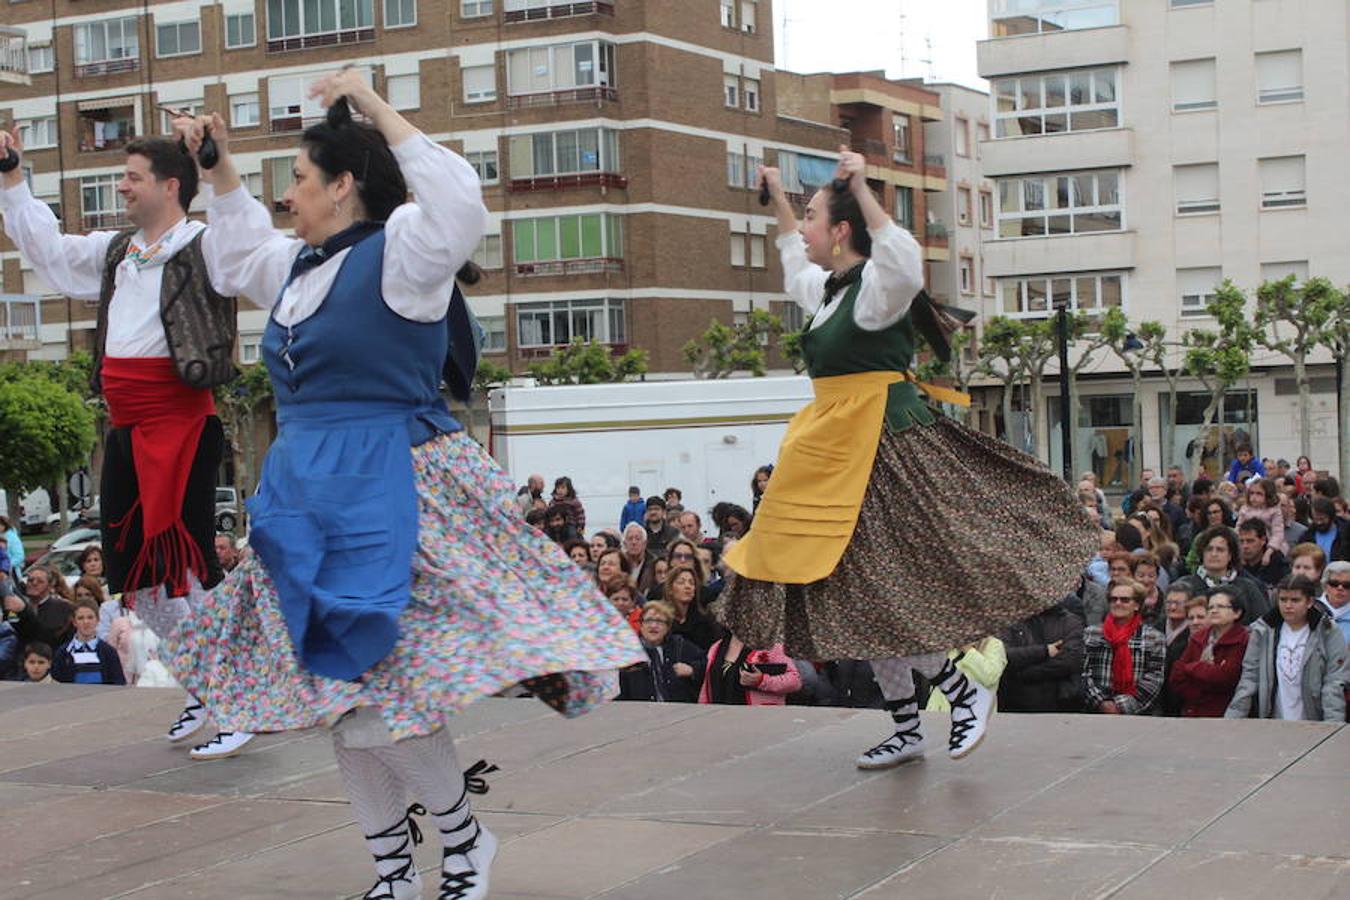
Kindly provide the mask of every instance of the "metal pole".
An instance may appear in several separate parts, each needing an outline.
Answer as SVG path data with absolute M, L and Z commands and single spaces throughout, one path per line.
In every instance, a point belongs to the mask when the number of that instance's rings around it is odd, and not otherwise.
M 1068 350 L 1069 322 L 1068 310 L 1062 306 L 1057 313 L 1057 329 L 1059 360 L 1060 406 L 1062 457 L 1062 470 L 1065 481 L 1072 484 L 1074 467 L 1072 427 L 1076 424 L 1071 420 L 1070 409 L 1070 381 L 1071 375 Z

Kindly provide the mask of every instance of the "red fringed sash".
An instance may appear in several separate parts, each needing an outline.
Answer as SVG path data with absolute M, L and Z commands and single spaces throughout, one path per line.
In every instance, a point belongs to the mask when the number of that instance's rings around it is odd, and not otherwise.
M 189 570 L 203 583 L 208 575 L 203 552 L 190 535 L 181 516 L 187 484 L 206 418 L 216 412 L 210 390 L 190 388 L 182 382 L 171 358 L 104 358 L 102 362 L 102 384 L 113 427 L 130 428 L 133 462 L 139 485 L 139 497 L 123 519 L 109 524 L 120 531 L 117 549 L 126 550 L 127 526 L 139 509 L 142 519 L 143 542 L 126 574 L 124 598 L 130 598 L 146 573 L 163 572 L 163 581 L 171 596 L 187 595 Z

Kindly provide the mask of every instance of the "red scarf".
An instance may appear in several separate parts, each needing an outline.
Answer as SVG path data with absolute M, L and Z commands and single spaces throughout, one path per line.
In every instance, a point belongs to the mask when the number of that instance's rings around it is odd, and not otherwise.
M 1133 661 L 1128 642 L 1140 629 L 1143 624 L 1141 615 L 1136 613 L 1131 619 L 1121 625 L 1109 614 L 1103 624 L 1103 635 L 1112 649 L 1111 675 L 1112 679 L 1112 693 L 1135 696 L 1135 686 Z
M 160 573 L 170 595 L 181 596 L 188 594 L 187 571 L 193 571 L 201 582 L 207 578 L 203 551 L 191 537 L 181 515 L 188 480 L 207 415 L 216 413 L 211 390 L 190 388 L 182 382 L 171 358 L 103 358 L 101 378 L 112 426 L 130 429 L 133 462 L 139 486 L 139 497 L 123 519 L 108 525 L 121 530 L 116 549 L 125 550 L 128 531 L 126 526 L 139 509 L 142 521 L 142 543 L 126 575 L 124 597 L 129 598 L 146 573 Z

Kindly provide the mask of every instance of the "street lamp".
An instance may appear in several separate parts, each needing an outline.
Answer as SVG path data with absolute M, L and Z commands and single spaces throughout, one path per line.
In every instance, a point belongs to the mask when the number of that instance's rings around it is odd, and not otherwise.
M 1068 348 L 1069 336 L 1068 297 L 1055 297 L 1052 304 L 1056 311 L 1059 364 L 1060 405 L 1062 460 L 1062 473 L 1066 482 L 1072 483 L 1073 463 L 1073 446 L 1071 429 L 1074 425 L 1070 418 L 1070 374 Z

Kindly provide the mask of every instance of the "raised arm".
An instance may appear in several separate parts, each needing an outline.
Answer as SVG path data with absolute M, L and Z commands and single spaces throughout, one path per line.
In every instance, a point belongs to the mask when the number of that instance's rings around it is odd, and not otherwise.
M 780 172 L 777 168 L 761 166 L 758 171 L 761 186 L 767 186 L 777 219 L 777 244 L 784 273 L 785 291 L 795 302 L 809 314 L 813 314 L 820 305 L 828 272 L 808 260 L 795 213 L 782 188 Z
M 47 205 L 33 197 L 24 178 L 22 166 L 3 174 L 0 207 L 5 232 L 31 264 L 39 277 L 57 291 L 75 299 L 91 300 L 99 298 L 107 249 L 116 232 L 95 232 L 85 235 L 62 234 L 58 220 Z M 16 127 L 12 132 L 0 132 L 0 157 L 4 157 L 10 149 L 21 155 L 23 150 Z

